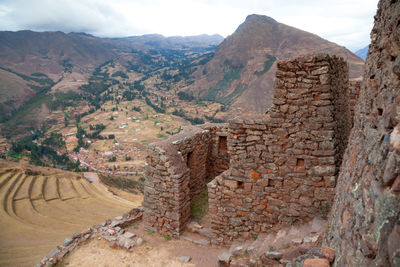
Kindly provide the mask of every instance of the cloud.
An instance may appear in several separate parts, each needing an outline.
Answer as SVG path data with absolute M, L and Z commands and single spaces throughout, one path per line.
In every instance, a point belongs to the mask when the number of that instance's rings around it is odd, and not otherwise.
M 129 31 L 131 26 L 126 22 L 122 13 L 116 10 L 106 2 L 87 0 L 59 0 L 57 1 L 47 0 L 27 1 L 19 0 L 13 0 L 9 1 L 4 1 L 0 6 L 0 10 L 5 10 L 0 17 L 0 28 L 3 30 L 16 30 L 29 29 L 39 31 L 55 31 L 59 30 L 67 32 L 86 32 L 101 36 L 114 35 L 120 35 Z
M 377 0 L 327 0 L 323 1 L 309 0 L 193 0 L 101 0 L 37 0 L 33 1 L 21 0 L 2 0 L 0 4 L 0 30 L 18 30 L 29 29 L 39 31 L 53 31 L 60 30 L 66 32 L 84 32 L 103 37 L 116 37 L 154 33 L 159 33 L 167 36 L 176 35 L 184 35 L 211 34 L 218 33 L 224 36 L 230 35 L 249 14 L 260 14 L 272 17 L 278 21 L 313 33 L 354 50 L 360 48 L 369 43 L 369 33 L 373 24 L 373 17 L 376 11 Z

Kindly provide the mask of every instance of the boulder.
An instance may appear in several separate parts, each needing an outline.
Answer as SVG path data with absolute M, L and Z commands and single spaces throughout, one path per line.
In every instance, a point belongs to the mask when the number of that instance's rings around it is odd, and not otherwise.
M 186 263 L 191 261 L 191 257 L 189 256 L 180 256 L 179 258 L 178 256 L 178 260 L 182 262 L 185 262 Z

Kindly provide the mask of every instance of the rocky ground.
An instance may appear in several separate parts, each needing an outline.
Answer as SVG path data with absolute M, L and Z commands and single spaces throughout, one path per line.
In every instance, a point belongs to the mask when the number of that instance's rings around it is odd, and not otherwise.
M 96 225 L 80 233 L 75 233 L 72 237 L 68 237 L 64 240 L 63 245 L 55 248 L 36 266 L 45 266 L 57 263 L 57 266 L 173 266 L 250 266 L 279 265 L 294 266 L 298 263 L 308 266 L 320 266 L 314 264 L 326 264 L 321 266 L 329 266 L 335 256 L 335 252 L 328 248 L 319 248 L 322 233 L 326 230 L 326 221 L 320 218 L 316 218 L 308 223 L 300 225 L 282 226 L 278 232 L 272 232 L 267 235 L 254 236 L 246 240 L 237 240 L 230 246 L 212 246 L 209 239 L 210 233 L 208 228 L 193 221 L 187 226 L 186 230 L 179 239 L 173 239 L 169 236 L 145 230 L 141 219 L 142 213 L 142 208 L 134 208 L 129 212 L 112 220 L 107 220 L 100 225 Z

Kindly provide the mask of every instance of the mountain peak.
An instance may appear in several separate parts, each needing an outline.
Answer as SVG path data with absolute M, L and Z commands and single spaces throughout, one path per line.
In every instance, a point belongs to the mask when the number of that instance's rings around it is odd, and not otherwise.
M 278 22 L 274 19 L 270 17 L 263 15 L 256 14 L 252 14 L 247 16 L 245 22 L 243 23 L 256 22 L 262 22 L 266 23 L 277 24 Z
M 274 75 L 276 70 L 276 61 L 310 53 L 323 53 L 336 54 L 348 61 L 350 68 L 350 78 L 357 78 L 361 76 L 363 71 L 363 61 L 346 49 L 315 35 L 281 23 L 268 16 L 252 14 L 248 16 L 232 35 L 228 36 L 219 46 L 213 58 L 193 74 L 196 79 L 193 84 L 189 85 L 185 90 L 200 98 L 215 100 L 224 104 L 229 108 L 226 117 L 235 116 L 239 111 L 246 114 L 252 114 L 263 113 L 272 103 L 272 92 Z

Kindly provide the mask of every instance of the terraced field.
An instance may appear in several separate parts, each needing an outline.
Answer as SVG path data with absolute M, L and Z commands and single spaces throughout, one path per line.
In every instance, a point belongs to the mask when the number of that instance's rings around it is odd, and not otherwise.
M 111 196 L 89 182 L 79 174 L 49 169 L 45 172 L 27 169 L 20 167 L 13 167 L 9 168 L 0 168 L 0 266 L 32 266 L 37 263 L 56 246 L 61 244 L 65 237 L 71 236 L 74 232 L 79 232 L 93 225 L 122 214 L 133 208 L 134 204 Z

